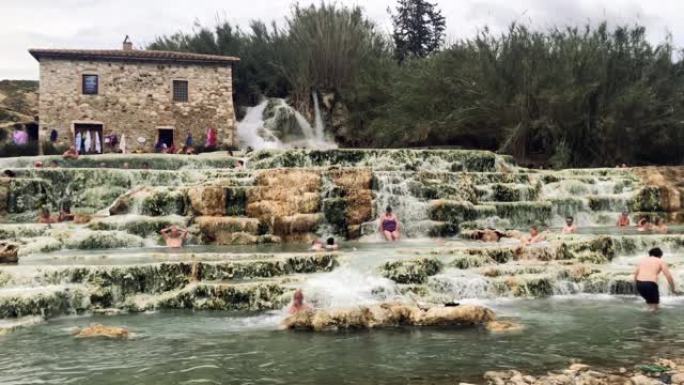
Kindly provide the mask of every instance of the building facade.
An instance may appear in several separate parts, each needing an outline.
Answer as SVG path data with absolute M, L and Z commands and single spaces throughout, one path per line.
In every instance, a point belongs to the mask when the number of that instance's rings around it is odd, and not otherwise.
M 232 93 L 232 67 L 238 59 L 234 57 L 162 51 L 133 50 L 128 42 L 122 50 L 87 50 L 31 49 L 30 53 L 40 63 L 39 107 L 40 142 L 51 141 L 57 145 L 75 145 L 87 153 L 118 152 L 124 136 L 127 152 L 152 152 L 159 141 L 180 148 L 185 144 L 187 136 L 191 133 L 195 147 L 204 145 L 209 128 L 216 132 L 217 145 L 232 146 L 237 142 Z

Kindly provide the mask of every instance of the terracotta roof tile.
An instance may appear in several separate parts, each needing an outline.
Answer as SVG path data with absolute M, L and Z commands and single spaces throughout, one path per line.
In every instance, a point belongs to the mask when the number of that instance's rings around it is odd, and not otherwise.
M 141 50 L 97 50 L 75 49 L 30 49 L 29 52 L 35 59 L 39 61 L 43 58 L 72 59 L 81 60 L 127 61 L 137 61 L 166 62 L 170 61 L 200 64 L 229 64 L 240 60 L 236 57 L 171 51 Z

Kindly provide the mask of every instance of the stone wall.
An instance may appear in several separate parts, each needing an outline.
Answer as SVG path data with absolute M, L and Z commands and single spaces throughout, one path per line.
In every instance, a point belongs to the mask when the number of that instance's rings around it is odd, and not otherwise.
M 235 138 L 235 118 L 232 97 L 232 66 L 85 61 L 56 60 L 44 58 L 40 62 L 40 90 L 39 109 L 41 138 L 47 139 L 51 130 L 56 129 L 59 134 L 58 144 L 71 144 L 74 138 L 73 123 L 102 123 L 104 136 L 114 133 L 120 138 L 125 133 L 128 151 L 152 151 L 157 140 L 157 128 L 174 127 L 174 142 L 178 148 L 184 144 L 187 133 L 192 132 L 195 146 L 204 144 L 207 129 L 212 126 L 218 130 L 218 144 L 233 145 Z M 188 80 L 189 102 L 172 102 L 172 84 L 172 80 Z M 82 95 L 82 74 L 99 74 L 99 86 L 98 95 Z M 144 145 L 137 142 L 137 137 L 145 137 Z

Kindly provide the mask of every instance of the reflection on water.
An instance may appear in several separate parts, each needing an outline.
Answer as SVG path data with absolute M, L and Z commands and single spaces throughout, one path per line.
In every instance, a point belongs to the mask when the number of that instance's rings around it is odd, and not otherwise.
M 148 384 L 172 383 L 267 384 L 279 383 L 324 384 L 447 384 L 462 381 L 477 381 L 485 370 L 525 367 L 532 371 L 543 371 L 564 366 L 574 357 L 595 365 L 630 365 L 656 356 L 666 356 L 684 348 L 684 308 L 671 298 L 662 313 L 654 315 L 644 311 L 641 303 L 634 298 L 623 299 L 595 296 L 533 300 L 505 300 L 487 303 L 501 315 L 515 317 L 527 327 L 525 332 L 510 334 L 490 334 L 483 330 L 423 329 L 401 328 L 360 332 L 314 333 L 276 330 L 280 316 L 277 312 L 262 315 L 195 312 L 160 312 L 142 315 L 126 315 L 106 318 L 101 316 L 62 319 L 0 337 L 3 352 L 0 356 L 0 382 L 4 384 L 47 383 Z M 85 326 L 94 321 L 129 327 L 137 336 L 130 341 L 78 340 L 68 335 L 72 325 Z

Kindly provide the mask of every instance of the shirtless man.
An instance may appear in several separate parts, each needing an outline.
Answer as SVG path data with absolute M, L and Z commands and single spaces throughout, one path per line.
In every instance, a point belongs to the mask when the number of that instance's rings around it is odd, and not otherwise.
M 572 216 L 568 216 L 567 218 L 566 216 L 566 225 L 562 228 L 562 233 L 575 233 L 577 229 L 576 225 L 574 223 L 574 219 Z
M 288 314 L 294 314 L 303 311 L 312 309 L 309 305 L 304 303 L 304 298 L 303 293 L 301 289 L 297 289 L 294 293 L 292 303 L 288 309 Z
M 540 242 L 545 241 L 545 236 L 539 232 L 538 227 L 533 225 L 530 229 L 530 233 L 528 237 L 525 237 L 523 241 L 524 245 L 529 245 Z
M 616 226 L 620 228 L 624 227 L 628 227 L 630 224 L 629 214 L 627 211 L 623 211 L 619 217 L 617 221 Z
M 661 260 L 663 253 L 660 248 L 656 247 L 649 250 L 649 256 L 642 259 L 638 264 L 634 274 L 635 283 L 637 292 L 645 299 L 650 311 L 654 312 L 658 310 L 660 299 L 658 285 L 658 277 L 661 271 L 667 280 L 672 293 L 676 294 L 675 285 L 671 274 L 666 263 Z
M 175 248 L 179 248 L 183 246 L 183 243 L 187 236 L 188 231 L 184 229 L 180 229 L 175 225 L 170 225 L 172 226 L 162 229 L 160 232 L 166 243 L 167 247 Z

